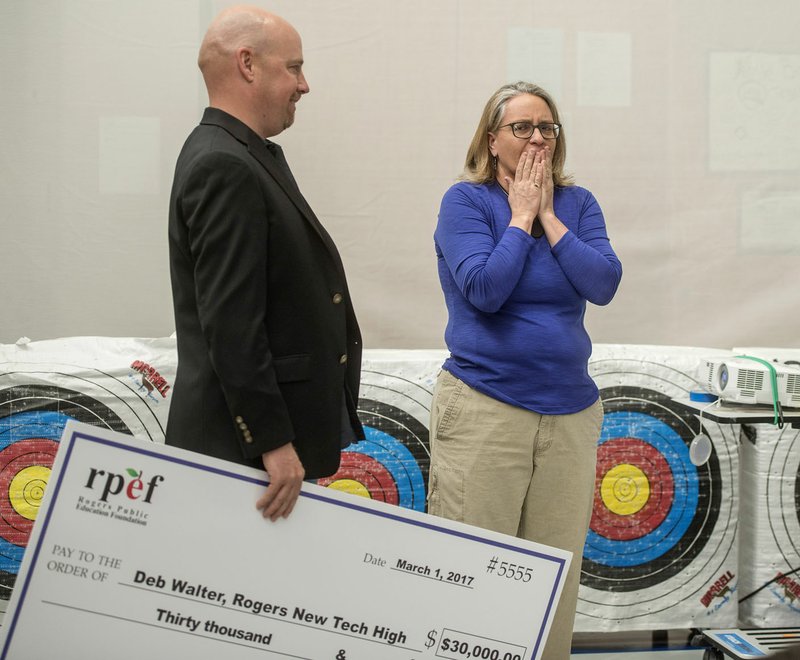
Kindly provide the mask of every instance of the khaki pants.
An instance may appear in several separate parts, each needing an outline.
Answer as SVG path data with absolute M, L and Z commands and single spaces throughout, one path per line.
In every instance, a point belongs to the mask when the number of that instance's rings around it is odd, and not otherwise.
M 573 558 L 544 652 L 544 660 L 567 660 L 570 654 L 583 548 L 591 517 L 595 484 L 596 450 L 603 420 L 602 404 L 600 400 L 580 412 L 566 415 L 542 415 L 504 403 L 478 392 L 443 369 L 437 379 L 431 413 L 431 458 L 428 513 L 571 551 Z

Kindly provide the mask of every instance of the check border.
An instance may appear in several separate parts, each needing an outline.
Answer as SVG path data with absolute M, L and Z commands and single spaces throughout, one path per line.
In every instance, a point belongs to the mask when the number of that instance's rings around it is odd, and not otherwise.
M 150 450 L 145 446 L 136 446 L 74 430 L 67 439 L 62 439 L 62 444 L 66 441 L 67 447 L 53 492 L 49 499 L 45 516 L 23 584 L 17 586 L 21 591 L 12 620 L 9 624 L 0 660 L 6 658 L 27 593 L 61 489 L 64 475 L 69 465 L 76 442 L 82 440 L 150 457 L 156 459 L 266 487 L 270 482 L 266 479 L 256 478 L 178 457 Z M 544 620 L 548 621 L 556 596 L 556 592 L 561 581 L 565 563 L 565 559 L 537 551 L 524 549 L 490 539 L 404 516 L 363 506 L 355 502 L 346 502 L 319 494 L 301 491 L 299 496 L 368 514 L 462 538 L 482 544 L 556 563 L 558 567 L 557 576 L 548 599 Z M 532 651 L 531 659 L 535 658 L 545 629 L 541 626 Z M 144 443 L 144 440 L 131 437 L 134 442 Z M 434 519 L 431 514 L 421 514 Z M 29 545 L 26 552 L 31 550 Z

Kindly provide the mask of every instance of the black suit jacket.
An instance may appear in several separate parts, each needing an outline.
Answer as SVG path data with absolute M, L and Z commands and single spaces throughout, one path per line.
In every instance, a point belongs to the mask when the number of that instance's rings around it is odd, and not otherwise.
M 333 474 L 339 465 L 343 421 L 362 439 L 364 435 L 356 413 L 361 361 L 361 338 L 338 251 L 297 188 L 288 170 L 284 170 L 259 136 L 240 121 L 218 109 L 207 108 L 201 122 L 186 141 L 177 162 L 169 210 L 169 247 L 178 354 L 178 364 L 166 434 L 166 443 L 236 462 L 262 467 L 260 454 L 292 441 L 310 479 Z

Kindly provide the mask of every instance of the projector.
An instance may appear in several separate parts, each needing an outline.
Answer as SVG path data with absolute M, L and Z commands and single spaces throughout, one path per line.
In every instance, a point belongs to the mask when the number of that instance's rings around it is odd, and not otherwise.
M 709 392 L 718 395 L 721 400 L 739 403 L 773 405 L 773 391 L 770 370 L 764 363 L 737 355 L 736 357 L 714 357 L 705 360 L 701 377 Z M 777 389 L 775 395 L 782 407 L 800 407 L 800 368 L 790 365 L 770 362 L 776 373 Z

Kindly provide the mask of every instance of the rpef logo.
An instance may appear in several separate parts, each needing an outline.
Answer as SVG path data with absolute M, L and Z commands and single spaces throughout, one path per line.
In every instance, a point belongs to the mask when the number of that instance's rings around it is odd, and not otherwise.
M 114 496 L 124 492 L 128 499 L 135 501 L 140 499 L 144 502 L 150 503 L 155 489 L 165 478 L 160 475 L 155 475 L 147 481 L 146 486 L 142 478 L 143 472 L 134 470 L 130 468 L 125 468 L 130 480 L 121 474 L 117 474 L 94 468 L 90 468 L 90 474 L 85 487 L 94 490 L 96 480 L 99 480 L 101 490 L 100 501 L 107 502 L 109 495 Z M 144 490 L 144 497 L 141 496 Z

